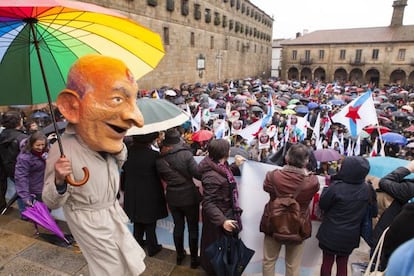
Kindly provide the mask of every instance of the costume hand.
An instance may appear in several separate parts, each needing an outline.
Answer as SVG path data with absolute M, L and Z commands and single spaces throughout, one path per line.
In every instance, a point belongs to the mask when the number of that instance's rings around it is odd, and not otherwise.
M 410 162 L 406 165 L 406 167 L 410 172 L 414 172 L 414 160 Z
M 231 232 L 235 229 L 237 228 L 237 221 L 233 220 L 225 220 L 225 221 L 222 226 L 223 226 L 223 227 L 226 231 Z
M 245 158 L 240 155 L 235 155 L 235 158 L 234 156 L 236 166 L 241 166 L 246 160 Z
M 72 172 L 72 168 L 70 160 L 65 157 L 60 157 L 55 164 L 55 184 L 57 184 L 59 185 L 64 183 L 65 177 L 71 174 Z

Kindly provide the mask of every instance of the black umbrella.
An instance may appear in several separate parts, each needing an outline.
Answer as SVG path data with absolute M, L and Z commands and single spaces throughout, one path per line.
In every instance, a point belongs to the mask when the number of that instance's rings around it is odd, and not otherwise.
M 49 125 L 43 128 L 42 131 L 45 135 L 52 134 L 50 133 L 55 133 L 56 131 L 54 124 L 49 124 Z M 56 122 L 57 127 L 59 132 L 62 132 L 66 127 L 68 123 L 67 121 L 60 121 Z

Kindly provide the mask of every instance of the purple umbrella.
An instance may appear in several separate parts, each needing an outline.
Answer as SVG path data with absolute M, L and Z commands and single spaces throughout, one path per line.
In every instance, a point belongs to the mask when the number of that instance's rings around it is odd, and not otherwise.
M 317 161 L 321 162 L 325 162 L 336 161 L 342 158 L 342 156 L 340 153 L 333 149 L 323 148 L 325 149 L 318 149 L 313 152 L 315 157 Z
M 25 211 L 21 212 L 23 216 L 33 221 L 35 225 L 36 230 L 38 230 L 38 225 L 50 231 L 55 234 L 60 238 L 64 240 L 66 243 L 70 244 L 70 242 L 66 239 L 64 234 L 56 223 L 54 219 L 51 215 L 48 208 L 45 203 L 36 200 L 32 207 L 26 207 Z

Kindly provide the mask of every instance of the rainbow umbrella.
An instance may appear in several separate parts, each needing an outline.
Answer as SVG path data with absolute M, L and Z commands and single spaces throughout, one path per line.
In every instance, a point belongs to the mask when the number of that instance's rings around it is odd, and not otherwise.
M 80 57 L 89 54 L 100 54 L 114 57 L 123 60 L 136 78 L 140 78 L 157 66 L 164 54 L 161 37 L 157 34 L 116 12 L 96 5 L 81 2 L 66 0 L 1 0 L 0 5 L 0 81 L 2 88 L 0 95 L 0 101 L 1 105 L 48 103 L 50 108 L 54 127 L 58 129 L 51 103 L 65 86 L 65 80 L 71 65 Z M 64 155 L 60 136 L 56 130 L 60 153 Z
M 47 103 L 48 99 L 47 94 L 50 89 L 52 101 L 65 86 L 66 76 L 71 65 L 81 56 L 94 53 L 111 56 L 123 60 L 131 70 L 135 77 L 139 78 L 156 67 L 164 54 L 164 50 L 160 36 L 135 22 L 112 10 L 91 4 L 67 0 L 1 0 L 0 5 L 0 79 L 3 91 L 0 95 L 0 101 L 2 105 Z

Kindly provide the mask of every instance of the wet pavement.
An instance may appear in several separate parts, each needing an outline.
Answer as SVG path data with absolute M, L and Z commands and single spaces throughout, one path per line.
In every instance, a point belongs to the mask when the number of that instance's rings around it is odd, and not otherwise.
M 58 246 L 50 243 L 56 241 L 61 242 L 55 236 L 46 230 L 39 227 L 39 234 L 36 235 L 34 225 L 30 222 L 24 221 L 20 219 L 19 213 L 16 204 L 3 215 L 0 215 L 0 275 L 15 276 L 35 275 L 39 276 L 44 275 L 70 275 L 85 276 L 89 275 L 87 264 L 78 247 L 73 245 L 67 246 Z M 152 257 L 147 256 L 145 260 L 146 266 L 146 271 L 141 275 L 148 276 L 168 276 L 206 276 L 207 274 L 201 269 L 190 269 L 190 257 L 188 255 L 181 266 L 175 264 L 176 255 L 174 250 L 164 248 L 156 256 Z M 368 253 L 369 249 L 365 243 L 361 241 L 361 246 L 350 255 L 348 275 L 352 275 L 352 269 L 350 264 L 353 262 L 368 262 Z M 69 233 L 66 223 L 62 221 L 57 221 L 59 226 L 65 233 Z M 314 276 L 319 275 L 320 262 L 315 266 L 310 275 Z M 335 274 L 335 265 L 333 271 Z
M 51 244 L 57 239 L 46 230 L 39 227 L 39 234 L 36 233 L 33 223 L 21 220 L 18 211 L 17 206 L 13 205 L 4 215 L 0 216 L 0 275 L 16 276 L 35 275 L 39 276 L 44 275 L 66 276 L 71 275 L 85 276 L 89 275 L 87 264 L 78 247 L 72 245 L 65 247 Z M 145 271 L 142 275 L 146 276 L 155 275 L 185 276 L 189 275 L 202 276 L 208 275 L 201 269 L 190 269 L 190 257 L 186 258 L 181 266 L 175 265 L 175 260 L 176 256 L 175 251 L 164 248 L 155 257 L 146 257 L 145 262 L 147 267 Z M 58 220 L 58 225 L 65 233 L 69 233 L 66 223 Z

